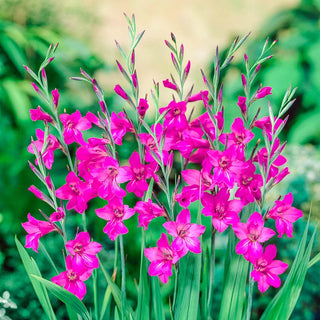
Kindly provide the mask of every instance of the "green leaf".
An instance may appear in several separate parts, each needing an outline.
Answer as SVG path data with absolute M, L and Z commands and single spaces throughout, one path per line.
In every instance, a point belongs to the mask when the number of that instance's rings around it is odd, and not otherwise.
M 147 272 L 146 261 L 144 256 L 145 240 L 145 231 L 143 228 L 142 233 L 141 247 L 140 268 L 139 282 L 138 295 L 138 299 L 136 313 L 136 320 L 142 320 L 150 318 L 150 307 L 149 309 L 150 301 L 150 291 Z M 151 183 L 150 183 L 146 198 L 149 197 L 151 192 L 153 183 L 153 178 Z
M 163 308 L 163 303 L 161 294 L 160 289 L 159 281 L 158 277 L 151 277 L 152 297 L 153 307 L 154 315 L 154 319 L 157 320 L 165 320 L 165 316 Z
M 103 320 L 104 319 L 104 315 L 107 309 L 108 305 L 110 301 L 111 295 L 111 289 L 109 285 L 108 285 L 105 293 L 102 305 L 100 317 L 100 320 Z
M 87 309 L 81 300 L 75 296 L 75 295 L 58 285 L 41 277 L 33 275 L 31 276 L 41 283 L 45 285 L 48 290 L 60 300 L 66 304 L 73 311 L 77 313 L 85 320 L 90 320 L 92 319 Z
M 108 286 L 110 286 L 110 289 L 117 306 L 119 309 L 122 314 L 121 296 L 121 292 L 120 288 L 116 285 L 112 279 L 103 266 L 103 265 L 100 260 L 99 263 L 99 264 L 106 279 L 108 283 Z
M 18 251 L 24 266 L 31 282 L 36 294 L 43 309 L 50 320 L 56 320 L 56 318 L 53 310 L 51 304 L 47 291 L 43 284 L 40 283 L 33 278 L 35 276 L 41 277 L 41 274 L 37 265 L 35 261 L 30 257 L 25 249 L 16 236 L 15 240 Z
M 199 304 L 200 284 L 201 264 L 202 254 L 197 254 L 189 253 L 185 258 L 181 260 L 180 264 L 178 280 L 177 298 L 175 303 L 174 314 L 174 320 L 192 320 L 197 319 L 198 315 Z
M 305 230 L 298 249 L 297 254 L 291 269 L 287 278 L 282 288 L 270 303 L 260 319 L 261 320 L 288 320 L 290 317 L 294 309 L 299 297 L 305 278 L 308 269 L 312 247 L 315 235 L 316 228 L 308 244 L 307 243 L 307 235 L 309 227 L 309 223 L 307 223 Z
M 14 79 L 6 78 L 8 79 L 3 80 L 1 84 L 2 84 L 8 100 L 14 112 L 17 121 L 24 122 L 24 121 L 29 119 L 30 116 L 29 111 L 29 106 L 30 102 L 28 97 L 24 91 L 23 85 L 23 81 L 18 81 Z
M 2 34 L 2 36 L 0 40 L 3 49 L 6 53 L 8 57 L 17 70 L 21 73 L 22 76 L 24 76 L 25 70 L 23 66 L 27 64 L 27 59 L 25 55 L 15 41 L 10 37 L 4 34 Z
M 248 272 L 249 262 L 245 260 L 242 256 L 236 254 L 235 250 L 235 246 L 236 238 L 231 229 L 229 235 L 228 245 L 224 267 L 224 277 L 222 293 L 221 306 L 219 317 L 220 320 L 228 319 L 237 320 L 241 320 L 244 311 L 245 299 L 246 298 L 245 291 L 247 276 Z

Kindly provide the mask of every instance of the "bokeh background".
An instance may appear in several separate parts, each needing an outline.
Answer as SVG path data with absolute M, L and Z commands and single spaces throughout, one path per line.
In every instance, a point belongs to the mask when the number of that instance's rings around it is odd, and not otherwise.
M 116 110 L 123 107 L 113 92 L 113 86 L 124 82 L 116 67 L 115 59 L 121 59 L 115 44 L 115 39 L 125 47 L 129 42 L 125 19 L 122 13 L 135 14 L 139 30 L 147 30 L 136 53 L 138 74 L 141 92 L 150 93 L 153 80 L 160 82 L 168 77 L 173 70 L 168 50 L 164 44 L 172 31 L 185 47 L 185 56 L 193 62 L 190 77 L 194 82 L 195 92 L 203 88 L 200 67 L 209 75 L 217 44 L 222 54 L 237 35 L 251 34 L 232 66 L 229 76 L 225 78 L 225 108 L 231 110 L 236 105 L 237 95 L 242 94 L 239 75 L 243 69 L 242 55 L 245 50 L 249 57 L 255 58 L 266 38 L 280 40 L 273 50 L 275 57 L 265 64 L 256 82 L 274 88 L 270 101 L 276 110 L 288 86 L 298 87 L 295 104 L 290 112 L 290 120 L 282 138 L 288 141 L 286 153 L 291 174 L 281 186 L 281 193 L 293 192 L 296 206 L 304 210 L 307 216 L 312 205 L 312 223 L 317 224 L 320 216 L 320 43 L 320 0 L 271 0 L 267 1 L 247 0 L 182 1 L 128 0 L 111 1 L 95 0 L 45 0 L 0 0 L 0 260 L 0 297 L 7 290 L 17 308 L 11 308 L 0 303 L 0 319 L 5 319 L 5 314 L 12 319 L 42 319 L 43 314 L 18 256 L 14 241 L 14 234 L 23 241 L 25 234 L 21 226 L 29 212 L 36 215 L 42 204 L 26 189 L 32 184 L 38 184 L 27 163 L 33 157 L 27 151 L 31 135 L 34 135 L 35 125 L 29 118 L 29 109 L 34 108 L 40 103 L 30 85 L 30 79 L 22 65 L 27 65 L 36 70 L 45 54 L 50 43 L 60 43 L 55 61 L 48 70 L 49 85 L 52 89 L 59 88 L 62 107 L 70 112 L 76 108 L 84 112 L 97 110 L 97 103 L 91 89 L 69 79 L 73 76 L 78 76 L 81 67 L 98 80 L 105 91 L 109 108 Z M 317 280 L 320 276 L 320 267 L 316 265 L 309 270 L 304 289 L 292 319 L 319 319 L 320 292 Z M 292 261 L 304 222 L 296 224 L 294 240 L 282 241 L 280 256 Z M 253 317 L 259 318 L 259 314 L 275 292 L 270 289 L 267 294 L 256 296 Z M 64 319 L 65 309 L 56 300 L 55 305 L 59 319 Z M 51 274 L 47 262 L 39 257 L 41 270 L 45 274 Z M 55 238 L 48 235 L 45 244 L 53 250 Z M 128 267 L 134 275 L 135 262 L 128 257 Z M 96 239 L 106 240 L 99 230 L 93 230 Z M 128 283 L 128 294 L 134 296 L 134 283 Z M 139 248 L 131 247 L 128 256 L 139 254 Z M 122 156 L 126 157 L 131 152 L 130 144 Z M 222 278 L 217 267 L 217 279 Z M 319 250 L 319 240 L 315 246 Z

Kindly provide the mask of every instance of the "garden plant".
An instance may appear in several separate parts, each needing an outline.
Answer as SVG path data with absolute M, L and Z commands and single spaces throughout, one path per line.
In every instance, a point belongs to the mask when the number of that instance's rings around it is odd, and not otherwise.
M 233 105 L 224 105 L 223 84 L 220 77 L 221 71 L 226 72 L 236 52 L 248 36 L 235 39 L 223 60 L 217 47 L 214 63 L 213 79 L 209 79 L 201 69 L 204 85 L 202 90 L 194 93 L 189 77 L 191 62 L 185 59 L 184 46 L 179 44 L 174 34 L 164 43 L 168 48 L 175 73 L 160 83 L 155 81 L 150 94 L 141 94 L 135 62 L 136 49 L 145 32 L 137 32 L 134 16 L 126 17 L 129 29 L 130 45 L 127 51 L 116 41 L 122 60 L 116 62 L 125 84 L 115 84 L 114 91 L 119 96 L 122 112 L 112 112 L 106 103 L 103 90 L 95 79 L 81 68 L 81 76 L 72 78 L 92 86 L 98 99 L 97 108 L 83 115 L 79 110 L 72 112 L 61 108 L 59 88 L 52 88 L 46 72 L 54 62 L 54 57 L 58 44 L 51 45 L 37 72 L 25 65 L 26 70 L 33 79 L 32 86 L 43 103 L 30 111 L 31 120 L 40 124 L 27 149 L 36 159 L 28 164 L 40 183 L 28 189 L 46 204 L 38 213 L 29 213 L 22 226 L 27 233 L 25 247 L 44 255 L 52 267 L 52 273 L 43 278 L 35 260 L 16 238 L 18 251 L 40 302 L 49 319 L 56 319 L 55 312 L 51 304 L 52 294 L 65 303 L 69 319 L 252 319 L 253 292 L 257 289 L 262 294 L 274 286 L 278 291 L 258 319 L 289 319 L 297 302 L 308 268 L 320 259 L 319 254 L 310 259 L 315 232 L 308 238 L 308 221 L 293 262 L 278 254 L 274 238 L 294 238 L 294 223 L 303 216 L 303 212 L 294 207 L 292 193 L 280 194 L 270 200 L 269 194 L 289 173 L 283 153 L 286 143 L 280 140 L 280 134 L 288 119 L 288 112 L 294 101 L 295 88 L 285 91 L 281 105 L 274 107 L 267 103 L 268 96 L 278 89 L 256 83 L 255 79 L 266 61 L 272 58 L 271 51 L 276 42 L 265 42 L 257 59 L 244 55 L 245 72 L 239 78 L 244 92 Z M 224 252 L 223 283 L 218 292 L 215 279 L 216 251 L 221 242 Z M 59 255 L 53 257 L 46 242 L 49 233 L 57 233 L 56 245 L 61 246 Z M 129 258 L 131 240 L 140 243 L 140 255 Z M 139 272 L 133 274 L 126 269 L 127 259 L 133 259 Z M 160 98 L 162 89 L 171 93 L 173 98 L 164 104 Z M 125 141 L 130 141 L 130 153 L 127 159 L 120 158 L 123 148 L 129 148 Z M 226 108 L 234 108 L 233 121 L 225 119 Z M 65 159 L 62 167 L 56 165 L 56 157 Z M 135 291 L 128 293 L 128 285 L 133 282 Z M 218 314 L 214 309 L 214 301 L 221 305 Z M 56 178 L 62 171 L 65 178 L 63 182 Z M 137 225 L 129 222 L 136 218 Z

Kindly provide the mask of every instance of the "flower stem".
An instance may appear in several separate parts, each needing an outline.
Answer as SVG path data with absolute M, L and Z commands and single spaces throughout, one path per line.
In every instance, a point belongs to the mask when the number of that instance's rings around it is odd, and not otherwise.
M 119 236 L 120 242 L 120 250 L 121 268 L 121 296 L 122 314 L 122 320 L 125 320 L 126 308 L 126 284 L 125 265 L 125 257 L 124 253 L 123 236 L 121 235 Z
M 250 320 L 251 314 L 252 305 L 253 295 L 253 288 L 254 282 L 252 277 L 250 276 L 253 269 L 253 264 L 250 265 L 249 278 L 249 284 L 248 297 L 247 312 L 246 316 L 246 320 Z

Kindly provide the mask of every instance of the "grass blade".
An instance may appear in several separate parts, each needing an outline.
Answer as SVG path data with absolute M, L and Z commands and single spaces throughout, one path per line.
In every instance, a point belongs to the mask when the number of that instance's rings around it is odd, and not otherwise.
M 51 304 L 46 288 L 32 277 L 35 276 L 41 277 L 41 274 L 37 265 L 35 261 L 30 257 L 25 249 L 16 236 L 15 240 L 17 248 L 25 268 L 39 301 L 43 309 L 50 320 L 56 320 L 56 318 L 53 310 Z
M 42 278 L 38 276 L 32 275 L 32 277 L 44 285 L 45 285 L 48 290 L 60 300 L 66 304 L 73 311 L 79 314 L 83 319 L 84 320 L 90 320 L 92 319 L 87 309 L 81 300 L 80 300 L 73 294 L 63 288 L 52 282 Z

